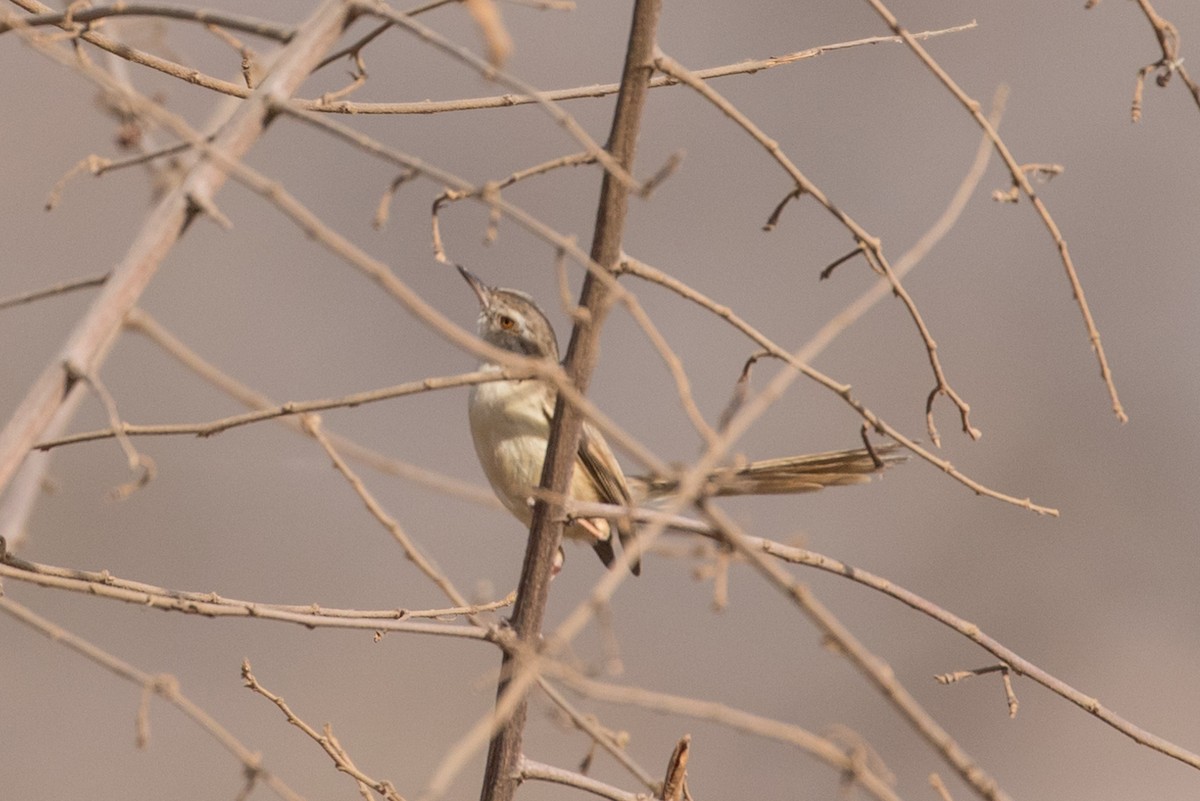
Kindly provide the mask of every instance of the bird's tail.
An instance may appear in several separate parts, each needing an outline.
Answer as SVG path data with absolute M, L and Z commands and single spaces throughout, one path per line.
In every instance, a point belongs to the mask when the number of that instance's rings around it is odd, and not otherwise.
M 830 486 L 867 483 L 871 480 L 871 475 L 908 458 L 896 444 L 871 449 L 853 449 L 757 461 L 740 466 L 720 468 L 708 476 L 709 494 L 717 496 L 788 494 L 811 492 Z M 678 480 L 673 478 L 651 478 L 632 475 L 629 482 L 638 501 L 656 499 L 671 495 L 678 489 Z

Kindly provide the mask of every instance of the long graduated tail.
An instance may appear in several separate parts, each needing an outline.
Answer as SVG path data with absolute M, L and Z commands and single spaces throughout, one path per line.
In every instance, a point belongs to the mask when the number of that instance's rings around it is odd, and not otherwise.
M 875 448 L 873 452 L 866 449 L 843 450 L 757 461 L 738 467 L 720 468 L 709 475 L 710 493 L 717 496 L 787 494 L 811 492 L 827 487 L 870 482 L 872 474 L 881 472 L 889 466 L 907 460 L 907 455 L 896 445 L 890 444 Z M 629 481 L 634 495 L 640 500 L 651 500 L 668 496 L 678 489 L 678 480 L 630 476 Z

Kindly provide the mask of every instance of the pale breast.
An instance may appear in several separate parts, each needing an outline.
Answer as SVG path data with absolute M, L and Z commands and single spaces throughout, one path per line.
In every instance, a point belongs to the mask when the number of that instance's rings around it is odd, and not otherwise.
M 528 525 L 531 513 L 527 500 L 540 480 L 549 428 L 541 400 L 544 388 L 535 381 L 502 381 L 477 385 L 471 389 L 469 407 L 470 426 L 476 451 L 486 476 L 498 497 L 513 514 Z
M 533 491 L 540 483 L 549 429 L 543 398 L 544 387 L 535 380 L 490 382 L 473 386 L 470 394 L 469 416 L 473 442 L 482 467 L 496 495 L 510 512 L 526 525 L 531 522 L 532 507 L 529 501 Z M 577 499 L 589 501 L 601 500 L 583 465 L 577 462 L 572 479 L 570 494 Z M 564 533 L 568 538 L 590 540 L 595 536 L 577 524 L 567 527 Z M 607 536 L 607 521 L 597 521 L 597 529 Z

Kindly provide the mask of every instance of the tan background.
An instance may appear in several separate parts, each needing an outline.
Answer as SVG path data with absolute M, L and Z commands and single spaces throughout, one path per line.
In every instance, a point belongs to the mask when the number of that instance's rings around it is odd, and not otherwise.
M 910 463 L 873 485 L 814 496 L 727 504 L 755 534 L 790 539 L 884 576 L 972 620 L 1008 646 L 1148 729 L 1193 750 L 1200 746 L 1197 374 L 1200 113 L 1182 86 L 1148 87 L 1144 122 L 1128 122 L 1135 70 L 1158 56 L 1151 29 L 1132 3 L 909 3 L 892 8 L 911 31 L 978 21 L 978 28 L 927 43 L 967 92 L 986 103 L 999 83 L 1012 89 L 1001 132 L 1020 161 L 1063 163 L 1067 172 L 1040 190 L 1071 246 L 1132 421 L 1115 422 L 1052 242 L 1027 204 L 1002 207 L 986 198 L 1008 180 L 995 162 L 955 230 L 906 282 L 934 333 L 951 380 L 972 405 L 982 442 L 959 436 L 949 403 L 937 405 L 946 458 L 990 486 L 1062 509 L 1057 521 L 977 497 L 924 463 Z M 61 450 L 52 466 L 56 488 L 32 517 L 25 558 L 239 598 L 366 608 L 442 605 L 312 443 L 273 423 L 203 439 L 140 440 L 161 471 L 153 485 L 118 504 L 104 494 L 129 476 L 112 441 Z M 393 635 L 374 645 L 369 635 L 182 617 L 6 582 L 4 592 L 149 672 L 167 672 L 307 798 L 352 797 L 353 787 L 265 701 L 240 688 L 241 658 L 314 725 L 329 721 L 362 768 L 415 797 L 443 752 L 490 706 L 497 653 L 486 646 Z M 218 198 L 232 232 L 200 219 L 169 257 L 142 304 L 208 359 L 280 400 L 333 396 L 471 368 L 473 361 L 424 329 L 368 282 L 309 242 L 259 198 L 232 184 Z M 645 175 L 683 148 L 684 166 L 647 202 L 634 202 L 624 249 L 731 305 L 783 345 L 795 348 L 872 281 L 857 260 L 819 284 L 816 274 L 853 243 L 812 201 L 791 204 L 773 234 L 758 230 L 790 184 L 763 151 L 687 89 L 652 93 L 637 167 Z M 849 725 L 881 752 L 906 799 L 932 798 L 925 776 L 947 770 L 845 661 L 824 650 L 803 618 L 743 567 L 732 573 L 730 609 L 713 615 L 710 586 L 691 579 L 689 564 L 650 558 L 643 577 L 622 587 L 613 610 L 630 683 L 724 702 L 822 731 Z M 938 215 L 966 171 L 980 138 L 970 118 L 902 46 L 878 44 L 716 84 L 896 258 Z M 822 575 L 801 575 L 1016 799 L 1184 799 L 1200 794 L 1197 772 L 1143 748 L 1030 682 L 1017 680 L 1021 714 L 1008 721 L 999 684 L 986 678 L 945 689 L 930 676 L 994 661 L 961 638 L 870 590 Z M 138 690 L 7 618 L 0 622 L 0 784 L 5 798 L 232 799 L 242 781 L 237 764 L 174 710 L 155 703 L 148 751 L 133 747 Z M 112 154 L 113 129 L 88 84 L 8 36 L 0 37 L 0 297 L 106 270 L 120 259 L 149 208 L 144 174 L 134 170 L 71 183 L 57 212 L 40 208 L 53 183 L 85 154 Z M 284 120 L 251 153 L 249 162 L 271 174 L 460 324 L 473 327 L 476 302 L 460 279 L 430 257 L 427 211 L 438 187 L 421 181 L 403 188 L 382 233 L 369 223 L 393 169 Z M 702 723 L 580 702 L 634 737 L 629 749 L 656 772 L 682 732 L 694 734 L 691 782 L 696 798 L 833 798 L 839 777 L 793 749 Z M 667 2 L 659 39 L 664 51 L 695 69 L 887 32 L 866 5 Z M 353 125 L 478 183 L 577 149 L 536 107 L 448 115 L 356 118 Z M 506 514 L 366 472 L 370 487 L 461 588 L 508 592 L 520 568 L 521 530 Z M 923 439 L 923 400 L 932 383 L 918 338 L 899 304 L 888 300 L 816 362 L 892 423 Z M 570 14 L 503 7 L 516 44 L 510 69 L 543 89 L 616 80 L 629 4 L 586 3 Z M 592 397 L 665 459 L 688 460 L 699 446 L 654 351 L 624 313 L 611 318 Z M 394 455 L 482 484 L 466 428 L 463 389 L 325 414 L 329 427 Z M 239 409 L 137 336 L 120 341 L 102 374 L 127 421 L 207 421 Z M 628 279 L 688 367 L 701 408 L 715 419 L 752 344 L 664 292 Z M 450 254 L 491 282 L 532 291 L 566 333 L 548 249 L 509 224 L 484 248 L 482 210 L 459 205 L 443 219 Z M 391 32 L 368 51 L 369 84 L 355 100 L 412 100 L 493 94 L 497 89 L 402 32 Z M 828 392 L 800 382 L 738 446 L 751 458 L 855 445 L 859 420 Z M 90 300 L 89 292 L 0 312 L 0 413 L 8 414 Z M 578 167 L 505 193 L 560 230 L 589 241 L 599 173 Z M 538 704 L 527 743 L 530 757 L 571 767 L 587 750 L 584 738 L 558 729 Z M 165 38 L 172 57 L 230 77 L 237 63 L 216 40 L 172 23 Z M 591 554 L 574 549 L 551 597 L 550 622 L 559 621 L 601 574 Z M 208 116 L 213 98 L 169 79 L 135 70 L 137 84 L 198 124 Z M 1200 22 L 1194 3 L 1161 1 L 1159 11 L 1195 42 Z M 454 6 L 423 20 L 473 46 L 477 36 Z M 567 105 L 602 140 L 611 98 Z M 258 2 L 242 10 L 290 23 L 308 4 Z M 344 70 L 335 66 L 301 91 L 307 97 L 337 85 Z M 476 795 L 483 757 L 455 786 L 457 798 Z M 603 755 L 595 774 L 630 789 L 634 785 Z M 86 402 L 76 428 L 103 425 L 99 404 Z M 600 645 L 591 632 L 576 645 L 581 659 L 596 660 Z M 542 799 L 572 791 L 528 786 L 521 797 Z M 158 34 L 143 24 L 127 34 L 148 47 Z M 756 387 L 778 368 L 760 364 Z

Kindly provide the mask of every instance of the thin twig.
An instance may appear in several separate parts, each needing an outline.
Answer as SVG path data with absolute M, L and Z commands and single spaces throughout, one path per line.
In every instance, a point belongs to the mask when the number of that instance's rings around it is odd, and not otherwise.
M 962 430 L 976 440 L 981 434 L 971 425 L 969 417 L 970 407 L 950 385 L 937 352 L 937 346 L 921 314 L 884 254 L 881 243 L 845 212 L 831 202 L 823 191 L 807 178 L 782 150 L 776 141 L 768 137 L 756 124 L 713 88 L 666 54 L 660 52 L 654 60 L 657 69 L 685 83 L 732 120 L 765 149 L 795 183 L 796 187 L 802 194 L 813 198 L 836 218 L 852 235 L 873 268 L 889 281 L 892 291 L 904 304 L 922 339 L 935 380 L 935 385 L 929 397 L 929 406 L 937 396 L 945 396 L 951 400 L 959 411 Z M 937 435 L 931 412 L 927 417 L 927 425 L 931 438 L 937 443 Z
M 357 59 L 364 48 L 380 35 L 388 30 L 393 26 L 393 22 L 388 21 L 379 25 L 368 33 L 346 47 L 326 57 L 315 67 L 314 72 L 319 70 L 340 59 L 349 56 Z M 456 1 L 458 0 L 432 0 L 432 1 L 404 12 L 409 16 L 415 16 Z
M 297 100 L 300 106 L 309 110 L 330 113 L 361 114 L 432 114 L 470 110 L 501 108 L 538 103 L 538 98 L 525 94 L 505 94 L 492 96 L 439 101 L 391 102 L 344 102 L 322 105 L 319 100 Z M 815 47 L 772 58 L 741 61 L 725 65 L 696 70 L 694 74 L 705 80 L 741 74 L 753 74 L 776 67 L 789 65 L 837 51 L 862 46 L 904 42 L 899 36 L 873 36 L 855 40 Z M 618 93 L 619 83 L 610 83 L 543 91 L 541 97 L 555 102 L 567 100 L 604 97 Z M 914 34 L 918 38 L 923 39 L 970 30 L 978 27 L 975 21 L 966 24 Z M 680 82 L 669 76 L 654 76 L 649 83 L 650 88 L 676 86 Z
M 39 439 L 76 380 L 65 374 L 63 366 L 68 364 L 81 374 L 96 374 L 120 328 L 124 315 L 134 306 L 156 272 L 158 265 L 178 240 L 204 199 L 211 199 L 228 177 L 227 160 L 235 160 L 254 143 L 263 130 L 269 114 L 268 97 L 286 97 L 307 77 L 316 60 L 337 39 L 347 21 L 347 7 L 338 0 L 325 0 L 282 50 L 270 74 L 254 92 L 254 102 L 244 103 L 235 110 L 205 150 L 220 157 L 196 162 L 181 185 L 164 196 L 148 216 L 126 254 L 56 356 L 35 381 L 0 434 L 0 489 L 5 488 L 33 444 Z M 18 33 L 42 52 L 121 96 L 130 97 L 130 91 L 106 73 L 58 47 L 47 45 L 22 28 Z M 158 107 L 147 100 L 144 105 Z
M 74 178 L 84 172 L 89 172 L 95 177 L 99 177 L 109 172 L 143 164 L 189 151 L 191 146 L 187 143 L 178 143 L 121 160 L 113 160 L 92 154 L 84 158 L 64 174 L 54 185 L 45 203 L 45 210 L 50 211 L 56 208 L 68 183 Z
M 518 762 L 516 777 L 518 781 L 531 780 L 542 781 L 570 787 L 613 801 L 644 801 L 645 796 L 622 790 L 579 773 L 541 763 L 522 757 Z
M 881 0 L 866 0 L 897 36 L 901 37 L 916 56 L 938 79 L 964 107 L 993 143 L 1012 176 L 1029 199 L 1056 246 L 1075 299 L 1082 315 L 1089 340 L 1095 352 L 1104 384 L 1108 392 L 1113 411 L 1119 422 L 1128 422 L 1128 417 L 1122 406 L 1102 344 L 1066 241 L 1042 200 L 1036 193 L 1020 165 L 984 114 L 979 103 L 967 95 L 911 34 L 901 26 L 896 17 Z
M 496 202 L 499 198 L 499 191 L 527 179 L 544 174 L 563 167 L 595 163 L 595 158 L 586 152 L 561 156 L 515 172 L 498 181 L 489 181 L 469 192 L 458 188 L 448 188 L 436 197 L 432 205 L 431 227 L 435 258 L 446 264 L 455 264 L 455 260 L 447 257 L 440 234 L 439 212 L 443 206 L 466 199 L 478 200 L 489 206 L 489 216 L 487 233 L 484 241 L 491 244 L 497 237 L 497 219 L 500 210 Z M 395 180 L 390 191 L 394 193 L 397 184 Z M 416 173 L 410 170 L 409 178 Z
M 124 425 L 121 420 L 115 399 L 97 375 L 84 373 L 69 363 L 66 367 L 69 380 L 77 381 L 81 380 L 87 383 L 102 403 L 115 437 L 127 460 L 130 471 L 140 471 L 137 478 L 113 489 L 109 496 L 116 500 L 122 500 L 152 481 L 157 472 L 154 460 L 148 456 L 139 452 L 122 430 Z
M 330 725 L 326 723 L 323 733 L 319 733 L 293 712 L 283 698 L 271 692 L 261 685 L 251 672 L 251 666 L 248 660 L 243 660 L 242 669 L 242 677 L 247 688 L 272 702 L 285 716 L 287 721 L 302 731 L 322 748 L 331 759 L 338 770 L 350 776 L 360 783 L 366 785 L 389 801 L 404 801 L 391 782 L 384 780 L 375 780 L 359 770 L 347 753 L 334 736 Z
M 982 768 L 938 723 L 897 679 L 891 668 L 862 644 L 812 593 L 806 586 L 797 581 L 781 566 L 754 548 L 734 521 L 714 504 L 700 502 L 697 507 L 721 532 L 728 542 L 744 555 L 768 582 L 789 597 L 810 621 L 881 693 L 962 778 L 980 795 L 990 801 L 1008 801 L 1009 797 Z
M 0 310 L 44 299 L 50 297 L 69 293 L 77 290 L 102 286 L 109 277 L 109 272 L 99 276 L 62 282 L 49 287 L 0 299 Z
M 144 310 L 135 307 L 127 316 L 125 322 L 126 327 L 143 335 L 186 368 L 245 406 L 255 409 L 271 408 L 279 405 L 266 395 L 247 386 L 220 370 L 187 346 Z M 439 492 L 454 495 L 491 508 L 500 508 L 500 504 L 492 491 L 444 474 L 387 456 L 343 436 L 325 432 L 330 440 L 341 453 L 380 472 L 414 482 Z M 274 418 L 298 433 L 304 433 L 300 420 L 296 415 Z
M 255 35 L 285 44 L 297 33 L 295 28 L 248 16 L 197 8 L 151 4 L 127 3 L 122 2 L 107 6 L 97 6 L 89 8 L 73 7 L 70 11 L 58 13 L 41 13 L 21 18 L 19 24 L 29 27 L 73 25 L 81 26 L 80 30 L 86 29 L 88 23 L 112 17 L 131 16 L 145 16 L 193 22 L 205 25 L 212 25 Z M 0 35 L 6 32 L 14 26 L 0 22 Z M 17 3 L 27 9 L 34 4 Z
M 153 69 L 188 83 L 224 94 L 244 99 L 250 97 L 254 90 L 241 85 L 210 76 L 195 69 L 130 46 L 87 27 L 76 30 L 64 21 L 61 25 L 79 40 L 84 41 L 125 60 Z M 37 0 L 10 0 L 26 10 L 43 16 L 56 14 L 53 9 Z M 10 30 L 24 31 L 23 18 L 13 14 L 0 13 L 0 23 L 8 26 Z
M 310 629 L 327 628 L 389 631 L 487 640 L 487 631 L 481 627 L 427 622 L 454 617 L 468 617 L 510 606 L 514 596 L 487 603 L 437 609 L 413 610 L 404 609 L 362 610 L 323 607 L 317 604 L 297 605 L 276 604 L 227 598 L 212 592 L 179 591 L 113 576 L 107 571 L 85 571 L 34 563 L 5 554 L 0 560 L 0 576 L 36 585 L 119 601 L 144 607 L 210 618 L 251 618 L 298 624 Z
M 430 391 L 474 385 L 500 380 L 511 380 L 529 376 L 528 372 L 517 370 L 487 371 L 479 370 L 455 375 L 427 378 L 390 387 L 332 398 L 306 401 L 291 401 L 278 405 L 207 422 L 140 425 L 118 421 L 109 428 L 78 433 L 38 443 L 34 447 L 43 451 L 67 445 L 116 437 L 147 436 L 190 435 L 207 438 L 238 427 L 279 418 L 338 408 L 351 408 L 366 404 Z
M 818 340 L 810 341 L 793 355 L 768 338 L 727 307 L 714 301 L 686 284 L 649 265 L 628 257 L 624 263 L 624 270 L 643 279 L 656 283 L 697 304 L 724 319 L 774 356 L 786 362 L 794 373 L 805 375 L 834 392 L 856 411 L 873 429 L 891 438 L 978 494 L 996 499 L 1042 515 L 1059 516 L 1059 510 L 1033 503 L 1030 498 L 1019 498 L 996 491 L 962 473 L 948 461 L 941 458 L 879 417 L 851 394 L 849 386 L 841 384 L 813 368 L 806 362 L 825 342 Z M 722 427 L 722 436 L 727 435 L 727 427 Z M 772 392 L 784 391 L 782 385 Z
M 735 708 L 719 702 L 664 693 L 637 686 L 623 686 L 597 680 L 553 664 L 547 668 L 560 681 L 577 693 L 602 702 L 620 704 L 717 723 L 737 731 L 791 745 L 849 776 L 867 792 L 880 801 L 898 801 L 899 797 L 888 783 L 864 765 L 860 764 L 840 745 L 796 725 Z
M 648 771 L 636 762 L 620 742 L 597 724 L 593 716 L 580 713 L 549 681 L 546 677 L 542 676 L 537 679 L 539 687 L 551 701 L 563 711 L 575 726 L 590 737 L 623 766 L 645 786 L 652 791 L 656 790 L 657 784 Z
M 1136 0 L 1139 6 L 1154 30 L 1161 52 L 1160 59 L 1139 70 L 1131 111 L 1132 121 L 1136 123 L 1140 120 L 1142 112 L 1142 98 L 1144 83 L 1150 72 L 1158 70 L 1156 82 L 1159 87 L 1166 87 L 1173 74 L 1178 74 L 1191 94 L 1196 105 L 1200 108 L 1200 85 L 1190 77 L 1182 63 L 1183 59 L 1179 54 L 1180 39 L 1178 29 L 1170 22 L 1160 16 L 1148 0 Z
M 58 626 L 7 596 L 0 595 L 0 610 L 49 638 L 53 642 L 63 645 L 118 676 L 161 698 L 178 709 L 214 739 L 243 765 L 250 781 L 264 783 L 284 801 L 304 801 L 303 797 L 289 787 L 283 780 L 263 766 L 261 755 L 251 750 L 205 711 L 181 692 L 176 678 L 165 674 L 155 675 L 144 672 L 86 640 Z M 145 719 L 143 714 L 139 719 L 139 726 L 143 727 L 141 736 L 145 736 Z

